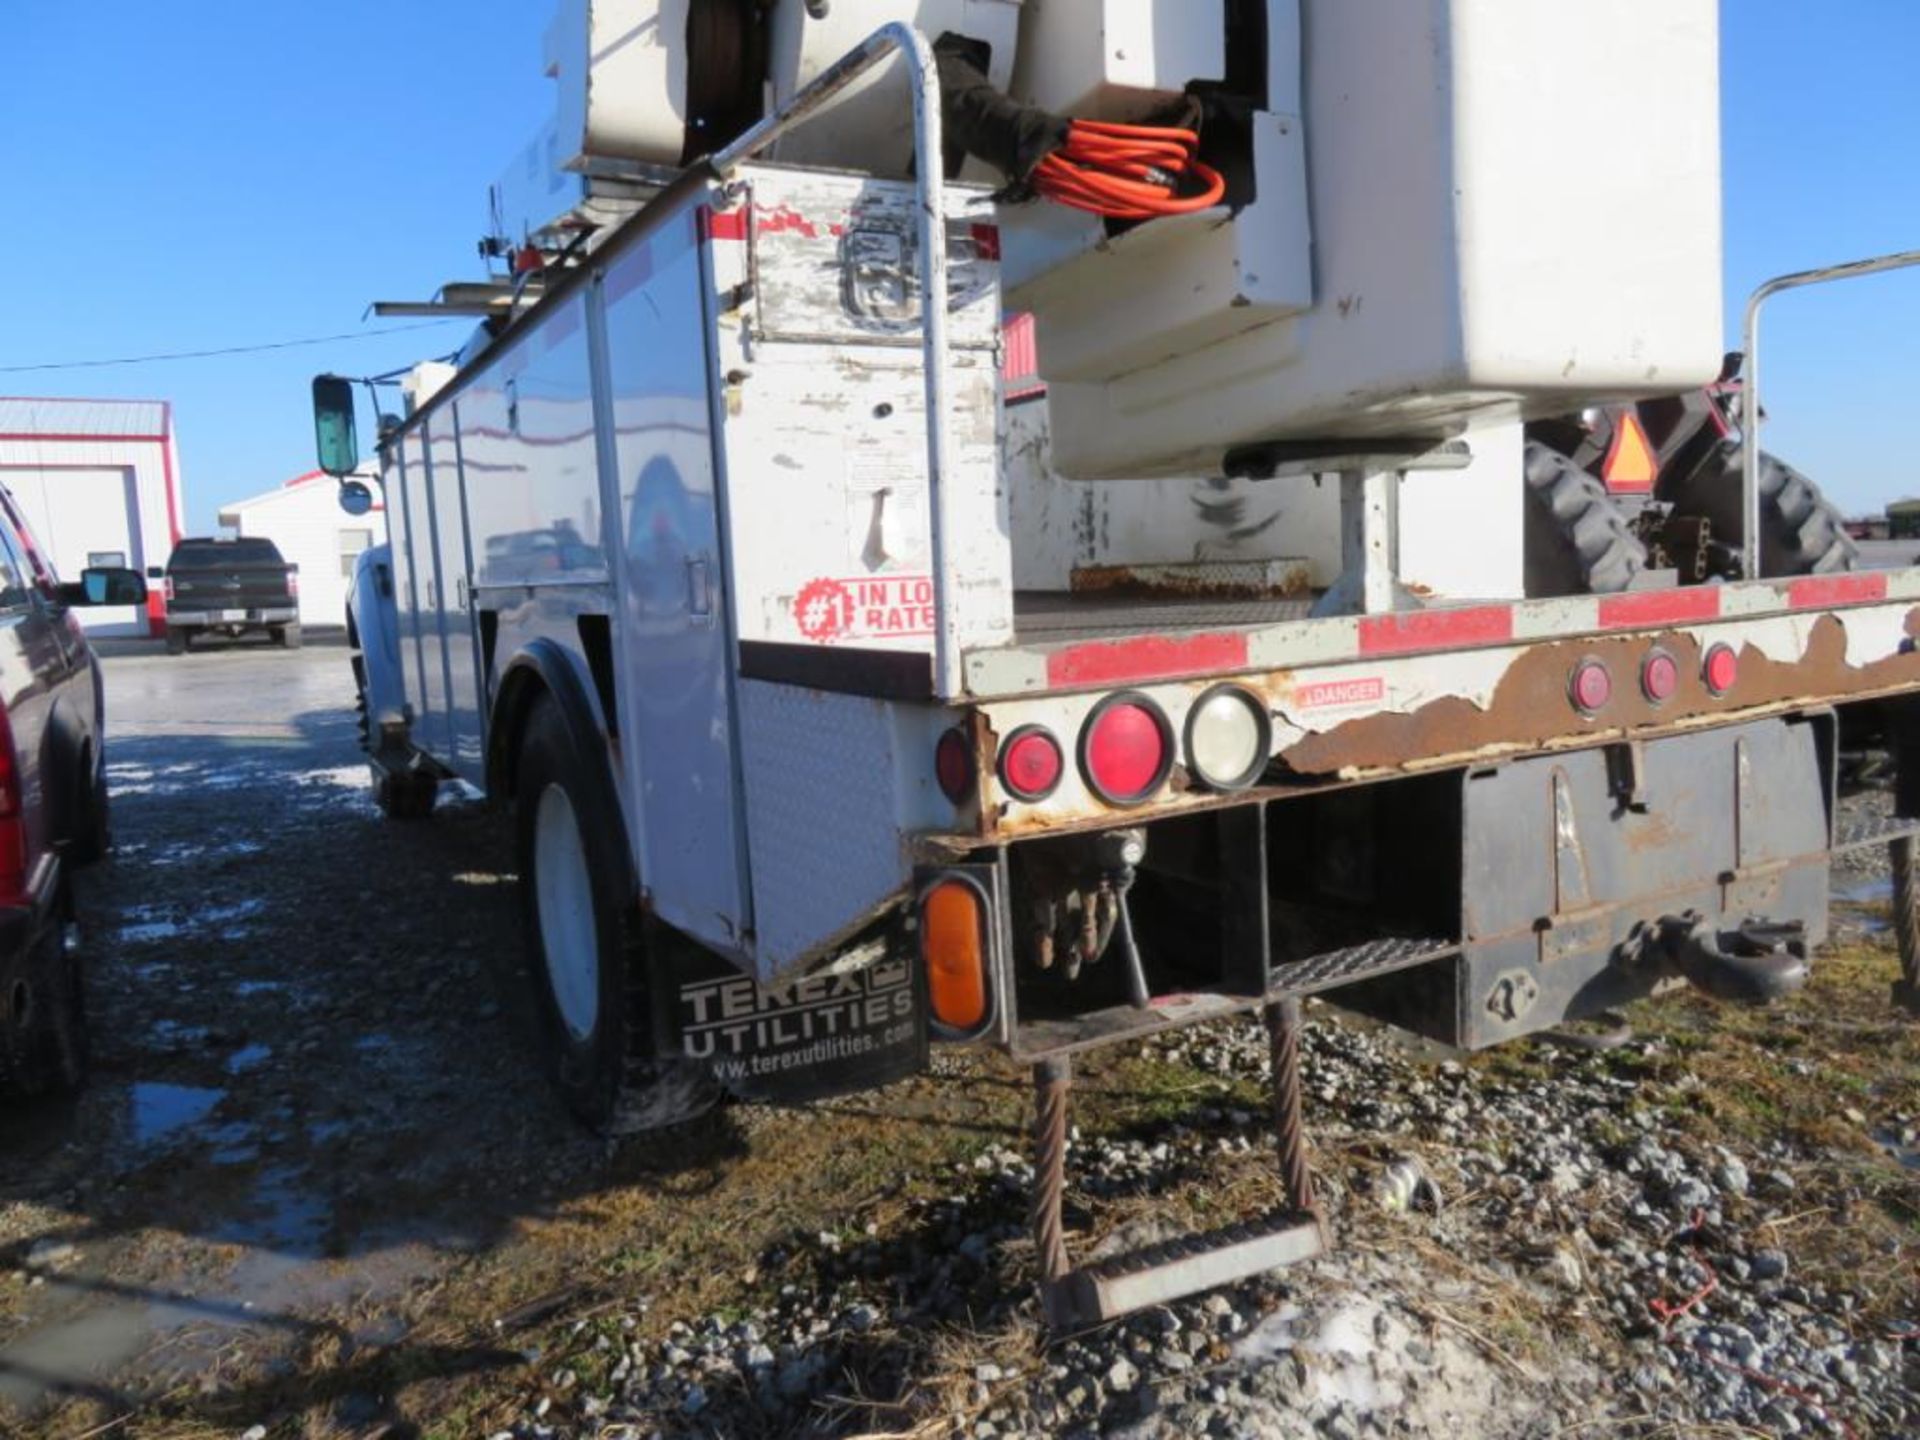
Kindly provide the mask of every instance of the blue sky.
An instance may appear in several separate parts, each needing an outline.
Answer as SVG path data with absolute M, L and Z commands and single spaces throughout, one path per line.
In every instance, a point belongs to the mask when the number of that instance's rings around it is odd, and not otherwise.
M 277 341 L 390 326 L 361 318 L 370 299 L 424 297 L 446 279 L 474 277 L 488 185 L 542 122 L 551 104 L 539 57 L 549 4 L 344 0 L 302 7 L 214 0 L 182 4 L 19 0 L 0 9 L 0 223 L 13 259 L 0 340 L 0 367 Z M 1727 0 L 1724 6 L 1728 324 L 1753 284 L 1778 272 L 1920 245 L 1920 89 L 1911 78 L 1920 43 L 1920 7 L 1907 0 Z M 1768 446 L 1816 476 L 1849 509 L 1920 491 L 1920 464 L 1904 462 L 1903 428 L 1920 360 L 1920 271 L 1782 299 L 1769 314 Z M 218 504 L 268 488 L 311 464 L 307 382 L 317 370 L 370 374 L 454 347 L 467 328 L 458 321 L 440 328 L 303 349 L 157 365 L 0 375 L 0 394 L 151 396 L 175 401 L 190 525 L 209 527 Z

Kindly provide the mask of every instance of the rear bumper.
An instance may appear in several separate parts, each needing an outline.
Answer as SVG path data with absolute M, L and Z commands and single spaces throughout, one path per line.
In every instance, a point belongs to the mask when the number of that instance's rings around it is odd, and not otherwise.
M 166 615 L 166 626 L 175 629 L 227 629 L 297 623 L 299 616 L 298 608 L 292 604 L 261 606 L 237 606 L 229 608 L 202 610 L 169 610 Z
M 1130 1000 L 1116 948 L 1069 980 L 1062 962 L 1077 933 L 1064 897 L 1099 880 L 1084 831 L 974 849 L 964 869 L 993 876 L 995 1041 L 1032 1061 L 1255 1009 L 1279 999 L 1338 990 L 1344 1005 L 1460 1048 L 1482 1048 L 1620 1005 L 1681 976 L 1654 936 L 1688 917 L 1727 932 L 1759 920 L 1796 928 L 1810 946 L 1825 939 L 1831 851 L 1920 832 L 1920 821 L 1891 821 L 1851 831 L 1837 817 L 1835 712 L 1817 710 L 1640 742 L 1623 742 L 1279 797 L 1254 796 L 1200 814 L 1135 819 L 1147 851 L 1127 900 L 1144 972 L 1144 1004 Z

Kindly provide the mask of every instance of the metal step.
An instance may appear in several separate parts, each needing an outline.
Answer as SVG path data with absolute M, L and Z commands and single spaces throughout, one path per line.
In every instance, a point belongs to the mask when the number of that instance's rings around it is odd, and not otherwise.
M 1418 937 L 1380 939 L 1277 966 L 1269 974 L 1268 997 L 1303 996 L 1457 955 L 1460 947 L 1457 941 Z
M 1269 1270 L 1315 1258 L 1331 1248 L 1321 1222 L 1312 1215 L 1289 1211 L 1212 1232 L 1187 1236 L 1073 1270 L 1044 1284 L 1043 1303 L 1048 1323 L 1058 1330 L 1076 1330 L 1103 1324 L 1120 1316 L 1238 1281 Z
M 1831 850 L 1835 852 L 1881 843 L 1886 843 L 1904 836 L 1920 835 L 1920 820 L 1894 816 L 1857 816 L 1843 818 L 1836 826 Z

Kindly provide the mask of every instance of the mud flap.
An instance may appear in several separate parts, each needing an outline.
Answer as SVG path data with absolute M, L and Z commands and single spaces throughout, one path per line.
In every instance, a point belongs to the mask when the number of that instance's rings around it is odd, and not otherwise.
M 677 947 L 653 975 L 654 1012 L 663 1033 L 656 1035 L 660 1055 L 680 1056 L 707 1067 L 724 1090 L 739 1099 L 798 1103 L 877 1088 L 925 1070 L 928 1063 L 927 1010 L 921 972 L 899 927 L 868 943 L 848 949 L 812 973 L 781 987 L 763 987 L 726 961 L 694 946 Z

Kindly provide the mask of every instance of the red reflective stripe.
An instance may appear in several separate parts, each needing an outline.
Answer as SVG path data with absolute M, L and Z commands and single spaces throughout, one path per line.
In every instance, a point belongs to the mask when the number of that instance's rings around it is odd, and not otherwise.
M 1360 653 L 1364 655 L 1393 654 L 1504 642 L 1513 638 L 1513 613 L 1511 607 L 1502 606 L 1413 612 L 1363 617 L 1360 623 Z
M 1810 577 L 1793 581 L 1789 587 L 1789 603 L 1792 608 L 1799 609 L 1874 602 L 1884 600 L 1887 592 L 1886 576 L 1882 572 L 1820 577 Z
M 699 213 L 699 232 L 702 239 L 711 240 L 746 241 L 748 233 L 747 211 L 716 212 L 704 206 Z
M 1602 628 L 1627 628 L 1718 619 L 1721 613 L 1721 587 L 1700 585 L 1667 590 L 1632 593 L 1603 597 L 1599 604 L 1599 620 Z
M 1058 687 L 1136 682 L 1242 668 L 1247 665 L 1247 636 L 1237 634 L 1205 634 L 1182 638 L 1150 637 L 1076 645 L 1052 653 L 1047 657 L 1048 683 Z

